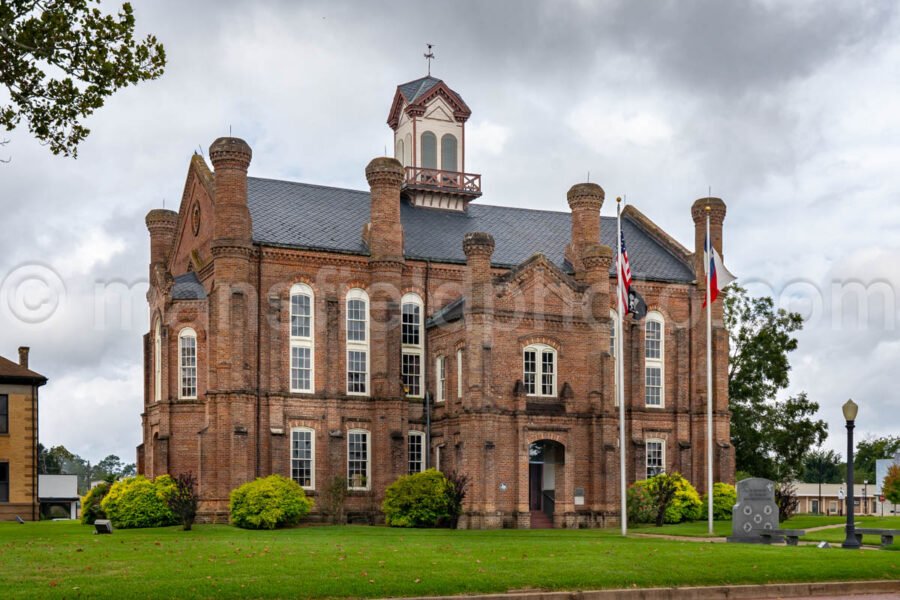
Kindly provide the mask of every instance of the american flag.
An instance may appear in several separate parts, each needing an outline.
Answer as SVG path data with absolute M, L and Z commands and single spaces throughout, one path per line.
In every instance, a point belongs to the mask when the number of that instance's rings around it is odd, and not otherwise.
M 631 286 L 632 277 L 625 243 L 624 232 L 620 232 L 620 249 L 621 263 L 618 267 L 618 277 L 620 282 L 621 300 L 624 309 L 623 316 L 630 313 L 628 297 Z

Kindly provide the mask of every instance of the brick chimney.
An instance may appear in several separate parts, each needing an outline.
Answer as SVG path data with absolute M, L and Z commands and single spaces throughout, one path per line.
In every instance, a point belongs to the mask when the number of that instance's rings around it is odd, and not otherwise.
M 723 237 L 723 224 L 726 213 L 726 205 L 722 199 L 714 197 L 698 198 L 693 204 L 691 210 L 692 217 L 695 227 L 695 250 L 694 254 L 695 270 L 698 283 L 701 287 L 705 286 L 704 250 L 706 231 L 706 221 L 707 207 L 709 207 L 710 223 L 710 235 L 712 239 L 713 246 L 724 259 L 722 247 Z
M 375 259 L 403 258 L 403 231 L 400 219 L 400 193 L 405 171 L 400 162 L 393 158 L 377 157 L 370 162 L 366 168 L 366 177 L 370 187 L 371 200 L 370 219 L 367 241 L 371 255 Z
M 19 358 L 19 365 L 25 368 L 29 368 L 29 357 L 30 347 L 22 346 L 18 348 Z
M 493 318 L 493 289 L 491 269 L 491 259 L 495 244 L 493 237 L 489 233 L 474 232 L 464 235 L 463 249 L 467 259 L 465 278 L 465 307 L 464 312 L 466 336 L 466 371 L 468 375 L 468 388 L 463 400 L 465 406 L 486 407 L 491 405 Z
M 150 255 L 151 273 L 154 265 L 165 265 L 174 243 L 178 216 L 174 211 L 163 209 L 153 209 L 146 215 L 145 222 L 150 235 L 151 251 Z
M 594 183 L 581 183 L 571 187 L 567 194 L 568 203 L 572 214 L 571 219 L 572 226 L 571 241 L 566 250 L 566 258 L 573 266 L 577 280 L 584 281 L 584 271 L 583 256 L 586 249 L 595 244 L 600 243 L 600 212 L 605 196 L 604 190 L 598 185 Z
M 610 297 L 610 278 L 609 271 L 613 258 L 612 248 L 599 243 L 595 243 L 584 246 L 582 252 L 582 258 L 584 266 L 584 279 L 586 284 L 590 286 L 591 312 L 593 322 L 604 322 L 609 319 Z
M 252 152 L 248 144 L 242 139 L 230 137 L 224 137 L 216 140 L 209 148 L 209 155 L 215 171 L 214 188 L 215 221 L 213 247 L 249 247 L 252 242 L 252 224 L 247 201 L 247 172 L 252 156 Z

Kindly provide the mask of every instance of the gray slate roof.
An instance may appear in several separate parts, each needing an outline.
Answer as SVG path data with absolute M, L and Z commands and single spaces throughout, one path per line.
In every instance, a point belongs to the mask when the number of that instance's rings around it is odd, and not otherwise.
M 188 272 L 188 273 L 180 275 L 174 277 L 174 283 L 172 291 L 172 296 L 173 300 L 202 300 L 207 298 L 206 291 L 194 272 Z
M 419 97 L 435 86 L 439 84 L 442 80 L 428 76 L 399 85 L 398 88 L 408 103 L 413 103 Z
M 400 207 L 405 240 L 404 254 L 408 259 L 427 259 L 441 262 L 466 263 L 461 243 L 466 232 L 487 232 L 493 235 L 496 247 L 491 262 L 496 266 L 513 268 L 537 253 L 542 253 L 568 274 L 573 271 L 563 257 L 571 235 L 571 213 L 494 206 L 471 203 L 466 213 L 415 207 L 404 201 Z M 248 181 L 248 202 L 252 220 L 254 241 L 261 244 L 367 255 L 368 251 L 361 237 L 364 225 L 369 221 L 370 192 L 250 177 Z M 633 277 L 640 279 L 689 283 L 695 279 L 692 269 L 633 222 L 623 218 L 623 226 Z M 615 218 L 603 217 L 602 222 L 601 242 L 615 248 Z

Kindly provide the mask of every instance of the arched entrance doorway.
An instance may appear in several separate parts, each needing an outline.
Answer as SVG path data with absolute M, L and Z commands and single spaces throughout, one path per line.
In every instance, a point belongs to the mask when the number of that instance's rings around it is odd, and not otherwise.
M 539 440 L 529 445 L 529 507 L 531 515 L 531 528 L 545 528 L 552 527 L 556 501 L 556 482 L 562 479 L 561 475 L 565 460 L 565 448 L 561 443 L 550 440 Z

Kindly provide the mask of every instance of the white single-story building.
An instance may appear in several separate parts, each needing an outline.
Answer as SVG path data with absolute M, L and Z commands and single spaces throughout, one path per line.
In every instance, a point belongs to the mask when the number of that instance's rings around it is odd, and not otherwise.
M 38 475 L 38 496 L 41 514 L 51 518 L 52 507 L 63 507 L 67 512 L 70 519 L 77 519 L 80 502 L 80 497 L 78 493 L 78 479 L 76 475 Z

